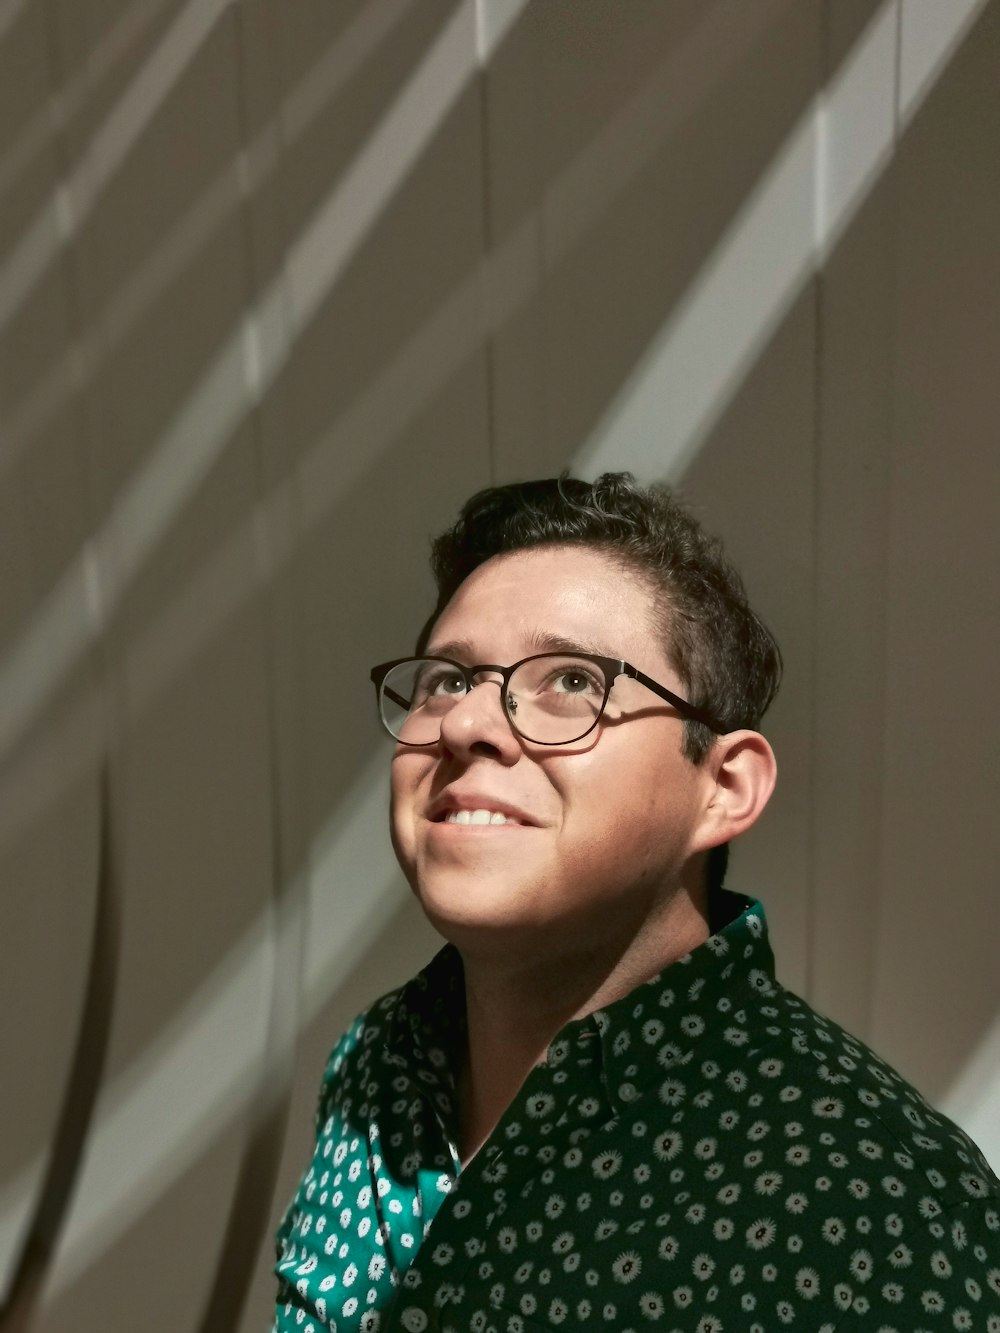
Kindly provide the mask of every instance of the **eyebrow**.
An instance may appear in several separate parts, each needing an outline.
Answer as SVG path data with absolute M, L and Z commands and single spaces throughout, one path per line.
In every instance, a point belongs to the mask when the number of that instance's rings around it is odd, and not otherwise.
M 621 660 L 620 654 L 605 645 L 593 642 L 585 643 L 560 635 L 538 631 L 527 637 L 526 642 L 528 649 L 537 652 L 558 652 L 590 654 Z M 472 643 L 466 639 L 455 639 L 426 649 L 429 655 L 451 658 L 470 664 L 475 654 Z

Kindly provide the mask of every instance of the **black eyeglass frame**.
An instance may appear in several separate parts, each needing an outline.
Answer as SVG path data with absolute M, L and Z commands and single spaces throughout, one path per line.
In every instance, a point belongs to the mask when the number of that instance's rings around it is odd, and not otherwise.
M 611 690 L 619 676 L 623 675 L 636 681 L 670 704 L 686 719 L 702 723 L 716 734 L 724 733 L 726 728 L 707 711 L 688 702 L 626 661 L 582 652 L 548 652 L 530 655 L 506 667 L 496 664 L 482 664 L 467 666 L 446 657 L 431 655 L 410 656 L 385 662 L 371 669 L 370 678 L 375 687 L 379 717 L 390 736 L 399 743 L 419 748 L 437 744 L 440 738 L 426 742 L 403 741 L 393 733 L 382 713 L 381 702 L 385 677 L 396 667 L 410 662 L 437 661 L 454 667 L 466 682 L 466 697 L 478 683 L 474 677 L 484 672 L 500 674 L 500 700 L 506 719 L 514 732 L 530 743 L 555 747 L 571 744 L 583 738 L 596 728 L 604 712 Z M 590 726 L 576 737 L 556 742 L 535 740 L 521 731 L 510 713 L 508 687 L 512 675 L 526 663 L 545 657 L 577 658 L 598 666 L 604 674 L 605 690 L 600 709 Z M 407 701 L 393 691 L 387 690 L 394 703 L 405 709 L 409 708 Z

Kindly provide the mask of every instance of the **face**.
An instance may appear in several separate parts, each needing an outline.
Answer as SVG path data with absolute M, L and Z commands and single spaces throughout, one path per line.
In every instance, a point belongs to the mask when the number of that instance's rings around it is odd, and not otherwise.
M 614 684 L 605 718 L 585 740 L 565 748 L 536 746 L 514 734 L 503 713 L 497 679 L 487 675 L 444 716 L 440 742 L 427 748 L 396 747 L 392 775 L 392 842 L 408 880 L 435 926 L 461 948 L 488 948 L 492 942 L 531 952 L 573 947 L 615 931 L 632 936 L 690 879 L 711 787 L 708 773 L 682 756 L 683 719 L 653 693 L 623 676 Z M 586 650 L 627 660 L 682 697 L 686 693 L 654 631 L 654 595 L 638 575 L 623 570 L 602 552 L 561 545 L 498 556 L 481 566 L 461 585 L 435 625 L 427 651 L 468 663 L 511 663 L 545 648 L 540 638 L 556 635 Z M 447 822 L 447 814 L 459 808 L 514 814 L 519 822 L 482 825 Z

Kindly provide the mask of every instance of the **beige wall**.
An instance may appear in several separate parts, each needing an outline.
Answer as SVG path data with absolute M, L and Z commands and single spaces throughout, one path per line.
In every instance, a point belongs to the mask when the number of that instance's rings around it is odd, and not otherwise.
M 417 968 L 436 943 L 408 901 L 385 837 L 387 753 L 370 707 L 367 667 L 411 643 L 431 595 L 420 552 L 468 493 L 491 480 L 621 467 L 676 482 L 734 553 L 786 652 L 787 681 L 769 724 L 782 774 L 769 816 L 735 853 L 731 880 L 769 905 L 783 978 L 866 1038 L 967 1126 L 1000 1165 L 1000 999 L 993 852 L 1000 740 L 996 709 L 1000 236 L 1000 3 L 941 0 L 350 0 L 0 0 L 0 1125 L 0 1328 L 247 1332 L 268 1326 L 270 1233 L 308 1155 L 315 1092 L 328 1047 L 358 1007 Z

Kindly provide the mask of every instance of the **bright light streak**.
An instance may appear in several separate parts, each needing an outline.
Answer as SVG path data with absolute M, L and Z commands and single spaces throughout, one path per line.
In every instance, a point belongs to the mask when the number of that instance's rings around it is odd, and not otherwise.
M 900 101 L 900 126 L 905 127 L 922 104 L 943 70 L 975 22 L 986 8 L 987 0 L 948 0 L 947 4 L 939 0 L 901 0 Z
M 941 1110 L 963 1128 L 980 1148 L 995 1171 L 1000 1175 L 1000 1018 L 997 1018 L 986 1036 L 967 1061 L 941 1103 Z
M 159 238 L 156 247 L 136 270 L 113 289 L 105 305 L 94 312 L 93 327 L 98 333 L 99 349 L 91 353 L 87 345 L 95 339 L 91 327 L 50 362 L 33 385 L 19 400 L 6 405 L 0 444 L 0 479 L 40 434 L 64 410 L 69 393 L 86 394 L 95 372 L 111 361 L 116 350 L 127 341 L 152 306 L 184 273 L 211 235 L 234 213 L 241 195 L 244 176 L 253 181 L 253 194 L 271 187 L 270 178 L 279 160 L 272 141 L 274 131 L 266 125 L 225 171 L 221 171 Z M 276 117 L 284 148 L 301 135 L 357 72 L 416 0 L 390 0 L 363 8 L 283 100 Z M 146 20 L 147 10 L 141 4 L 125 14 L 93 57 L 99 67 L 109 62 L 134 35 L 137 10 Z M 76 114 L 92 81 L 80 76 L 61 94 L 65 116 Z M 0 163 L 0 189 L 14 163 L 10 155 Z M 23 134 L 12 151 L 22 156 L 29 150 L 29 135 Z M 50 130 L 47 114 L 39 118 L 38 132 L 46 141 Z M 148 14 L 156 13 L 150 2 Z
M 79 230 L 105 188 L 169 94 L 231 0 L 189 0 L 149 58 L 88 144 L 82 157 L 65 180 L 61 181 L 0 266 L 0 330 L 5 328 L 23 306 L 54 259 L 66 237 L 62 223 L 64 197 L 72 201 L 73 226 Z
M 258 1093 L 274 961 L 271 914 L 264 911 L 190 997 L 172 1021 L 101 1092 L 74 1197 L 52 1266 L 46 1302 L 61 1294 L 147 1210 L 150 1199 L 165 1191 L 236 1117 L 247 1100 Z M 358 958 L 371 946 L 407 897 L 386 834 L 387 760 L 381 752 L 365 768 L 354 787 L 313 842 L 307 892 L 293 885 L 290 899 L 306 902 L 305 1023 L 317 1015 Z M 8 1186 L 11 1193 L 22 1192 L 38 1168 L 35 1162 Z M 345 892 L 343 886 L 364 881 L 365 893 Z
M 109 521 L 93 536 L 41 603 L 31 622 L 0 665 L 0 695 L 6 702 L 0 721 L 0 760 L 8 755 L 38 717 L 89 641 L 89 627 L 80 607 L 80 592 L 92 562 L 102 571 L 103 616 L 111 617 L 142 565 L 225 448 L 246 410 L 246 330 L 242 326 L 230 337 L 154 447 L 147 461 L 131 476 L 117 497 Z M 291 248 L 285 271 L 272 280 L 249 315 L 263 357 L 258 376 L 258 392 L 264 392 L 287 358 L 286 315 L 291 285 L 298 314 L 304 322 L 312 316 L 420 155 L 476 68 L 472 10 L 460 5 L 308 227 Z M 168 66 L 160 62 L 158 86 L 166 81 Z M 112 145 L 119 140 L 106 129 L 105 136 Z M 188 45 L 194 34 L 184 31 Z
M 94 87 L 126 56 L 128 49 L 164 8 L 166 0 L 135 0 L 131 7 L 122 12 L 77 69 L 53 95 L 50 103 L 42 107 L 19 131 L 13 143 L 0 157 L 0 194 L 7 190 L 34 156 L 48 146 L 54 123 L 61 126 L 71 123 L 81 112 Z M 0 41 L 4 31 L 4 16 L 0 10 Z

